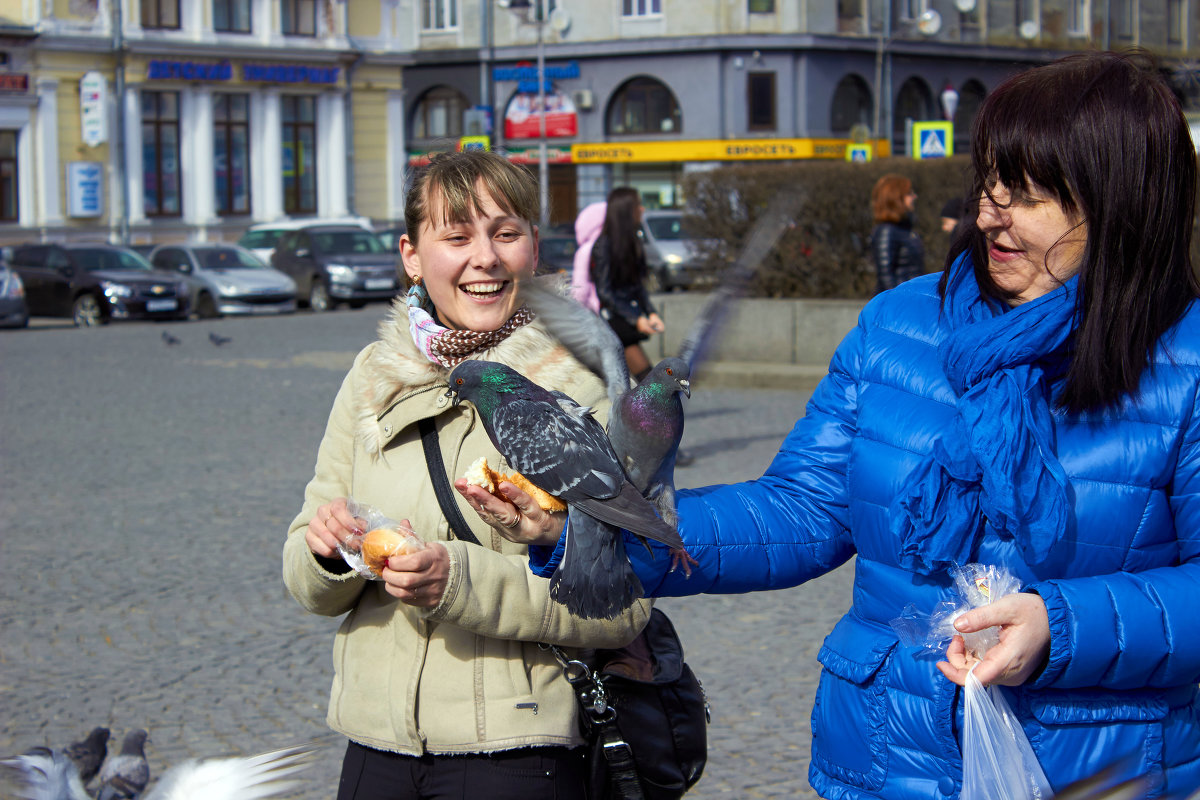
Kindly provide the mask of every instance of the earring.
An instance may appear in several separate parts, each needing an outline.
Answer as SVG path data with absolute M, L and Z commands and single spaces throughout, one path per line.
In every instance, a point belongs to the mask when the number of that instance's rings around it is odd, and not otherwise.
M 420 275 L 412 277 L 412 283 L 417 286 L 420 286 L 422 283 L 422 279 Z
M 428 295 L 419 278 L 416 278 L 407 293 L 406 298 L 406 303 L 409 308 L 418 308 L 423 307 L 428 299 Z

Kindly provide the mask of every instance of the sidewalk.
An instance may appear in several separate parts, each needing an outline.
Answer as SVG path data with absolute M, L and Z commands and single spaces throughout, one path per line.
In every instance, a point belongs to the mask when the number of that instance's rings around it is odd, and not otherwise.
M 829 361 L 841 340 L 857 323 L 857 318 L 866 300 L 826 300 L 746 298 L 738 301 L 694 378 L 709 387 L 787 389 L 810 392 L 826 373 Z M 645 343 L 645 349 L 652 362 L 676 353 L 707 297 L 698 293 L 656 294 L 653 299 L 666 326 L 666 331 Z

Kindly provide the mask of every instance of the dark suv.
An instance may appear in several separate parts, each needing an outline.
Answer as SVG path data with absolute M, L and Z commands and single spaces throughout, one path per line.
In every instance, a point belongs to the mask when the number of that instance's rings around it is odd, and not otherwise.
M 314 311 L 328 311 L 341 302 L 346 302 L 352 307 L 359 307 L 371 300 L 392 299 L 399 291 L 398 256 L 385 248 L 377 235 L 361 227 L 352 225 L 315 225 L 288 232 L 281 239 L 271 255 L 271 266 L 291 277 L 297 285 L 298 295 Z
M 153 270 L 148 261 L 130 249 L 102 244 L 30 244 L 13 247 L 10 267 L 20 275 L 25 287 L 26 303 L 30 314 L 36 316 L 71 317 L 77 326 L 92 326 L 123 319 L 186 319 L 189 312 L 187 286 L 178 276 Z

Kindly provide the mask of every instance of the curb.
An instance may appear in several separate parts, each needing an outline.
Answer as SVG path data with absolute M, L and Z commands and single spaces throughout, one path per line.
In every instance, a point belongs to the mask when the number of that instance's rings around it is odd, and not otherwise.
M 772 389 L 811 393 L 828 372 L 827 365 L 814 365 L 784 364 L 773 362 L 718 361 L 702 363 L 692 381 L 693 385 L 705 389 Z

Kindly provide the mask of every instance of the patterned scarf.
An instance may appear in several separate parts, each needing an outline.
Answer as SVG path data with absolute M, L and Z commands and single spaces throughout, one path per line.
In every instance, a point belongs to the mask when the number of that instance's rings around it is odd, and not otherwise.
M 408 309 L 410 333 L 418 347 L 431 362 L 450 369 L 475 354 L 492 348 L 510 336 L 513 331 L 534 320 L 534 314 L 528 307 L 522 306 L 500 327 L 492 331 L 477 331 L 448 329 L 440 325 L 429 311 L 433 309 L 423 285 L 414 285 L 408 292 L 406 301 Z
M 1048 294 L 1005 311 L 980 295 L 970 258 L 964 253 L 951 268 L 943 310 L 952 330 L 939 347 L 939 361 L 957 397 L 957 416 L 934 444 L 932 452 L 907 479 L 890 507 L 891 529 L 901 540 L 900 565 L 925 575 L 952 565 L 970 563 L 978 537 L 985 531 L 1013 539 L 1028 564 L 1041 563 L 1074 523 L 1065 472 L 1057 457 L 1049 388 L 1043 370 L 1047 357 L 1061 353 L 1073 330 L 1078 278 L 1074 277 Z

